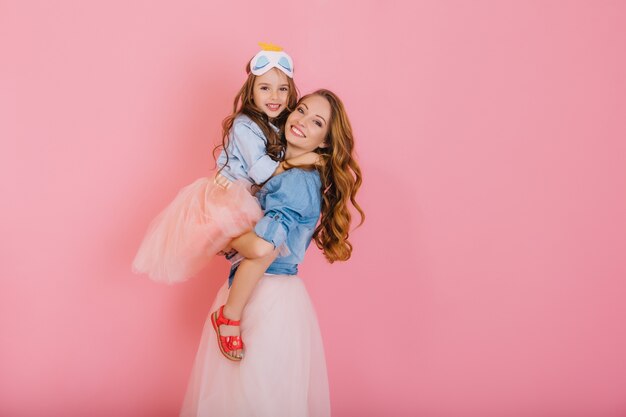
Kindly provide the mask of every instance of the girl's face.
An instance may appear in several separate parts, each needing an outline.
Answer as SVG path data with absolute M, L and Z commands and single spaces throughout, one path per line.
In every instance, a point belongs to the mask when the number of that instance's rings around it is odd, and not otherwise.
M 271 119 L 275 118 L 286 108 L 289 94 L 289 86 L 287 76 L 280 70 L 274 68 L 264 74 L 256 77 L 254 82 L 253 91 L 253 101 L 258 110 L 262 111 Z
M 312 95 L 300 101 L 297 107 L 288 117 L 285 127 L 285 135 L 290 153 L 299 153 L 309 152 L 321 147 L 322 148 L 328 146 L 324 142 L 328 132 L 331 113 L 331 108 L 330 104 L 324 97 L 317 95 Z

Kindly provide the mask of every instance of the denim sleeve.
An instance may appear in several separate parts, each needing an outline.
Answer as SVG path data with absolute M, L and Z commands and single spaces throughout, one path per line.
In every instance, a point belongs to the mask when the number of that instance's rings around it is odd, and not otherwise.
M 255 226 L 255 233 L 261 238 L 271 243 L 277 248 L 287 241 L 289 234 L 300 225 L 312 219 L 318 219 L 321 201 L 321 191 L 318 184 L 310 179 L 305 172 L 293 169 L 271 179 L 265 186 L 267 191 L 265 198 L 264 216 Z M 294 248 L 289 248 L 292 252 Z
M 248 177 L 258 184 L 265 182 L 274 172 L 280 162 L 271 159 L 266 153 L 266 140 L 261 131 L 254 123 L 234 123 L 231 133 L 231 141 L 235 144 L 238 153 L 247 171 Z

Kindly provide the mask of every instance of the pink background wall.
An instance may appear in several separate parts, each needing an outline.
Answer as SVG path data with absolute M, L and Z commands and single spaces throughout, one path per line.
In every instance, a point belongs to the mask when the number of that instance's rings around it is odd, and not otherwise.
M 626 261 L 626 59 L 626 3 L 617 1 L 436 1 L 264 2 L 67 1 L 0 1 L 0 178 L 2 201 L 0 267 L 0 416 L 177 416 L 209 305 L 228 268 L 221 259 L 214 262 L 212 271 L 176 287 L 161 286 L 130 272 L 130 264 L 148 222 L 182 186 L 213 169 L 210 151 L 219 137 L 221 121 L 243 79 L 243 65 L 257 50 L 256 41 L 281 43 L 295 58 L 298 85 L 303 93 L 318 87 L 332 88 L 344 99 L 356 132 L 365 181 L 360 199 L 368 215 L 366 224 L 352 233 L 355 251 L 350 263 L 330 265 L 312 248 L 301 270 L 318 310 L 327 350 L 334 416 L 584 416 L 605 417 L 626 415 Z

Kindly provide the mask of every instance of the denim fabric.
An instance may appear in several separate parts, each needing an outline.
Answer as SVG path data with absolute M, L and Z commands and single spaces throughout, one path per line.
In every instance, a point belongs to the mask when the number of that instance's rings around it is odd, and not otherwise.
M 280 162 L 271 159 L 266 153 L 266 139 L 262 131 L 257 124 L 252 121 L 248 116 L 241 114 L 235 118 L 232 128 L 229 133 L 229 138 L 227 148 L 221 152 L 217 160 L 217 164 L 219 168 L 225 167 L 220 173 L 231 181 L 242 180 L 246 181 L 250 185 L 263 183 L 272 175 Z M 225 166 L 227 158 L 225 153 L 228 153 L 228 165 Z M 275 131 L 279 131 L 275 126 L 270 125 Z
M 261 238 L 271 243 L 276 247 L 281 247 L 284 243 L 288 250 L 288 254 L 279 256 L 267 269 L 266 273 L 293 275 L 297 274 L 297 265 L 302 262 L 305 252 L 311 241 L 314 230 L 320 216 L 321 204 L 321 181 L 317 170 L 308 171 L 294 168 L 270 179 L 256 195 L 264 211 L 264 216 L 256 225 L 254 231 Z

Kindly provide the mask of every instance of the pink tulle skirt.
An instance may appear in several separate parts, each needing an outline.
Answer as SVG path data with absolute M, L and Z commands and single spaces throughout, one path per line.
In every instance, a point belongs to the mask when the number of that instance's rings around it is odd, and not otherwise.
M 215 184 L 213 177 L 199 179 L 182 189 L 171 203 L 152 222 L 133 262 L 133 268 L 135 272 L 148 274 L 153 280 L 169 283 L 181 282 L 196 274 L 207 265 L 213 256 L 227 245 L 231 239 L 251 230 L 263 214 L 258 202 L 250 193 L 244 182 L 233 182 L 227 189 Z
M 280 275 L 265 275 L 259 282 L 243 312 L 241 324 L 242 338 L 246 347 L 245 356 L 241 362 L 232 362 L 221 355 L 209 315 L 205 325 L 181 412 L 180 417 L 204 417 L 208 416 L 233 417 L 328 417 L 330 413 L 329 390 L 323 344 L 315 312 L 303 282 L 299 277 Z M 209 312 L 217 310 L 226 301 L 228 294 L 227 284 L 223 284 Z

